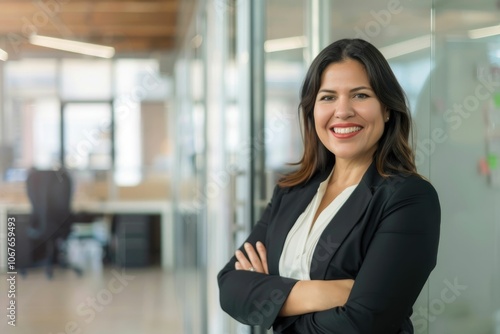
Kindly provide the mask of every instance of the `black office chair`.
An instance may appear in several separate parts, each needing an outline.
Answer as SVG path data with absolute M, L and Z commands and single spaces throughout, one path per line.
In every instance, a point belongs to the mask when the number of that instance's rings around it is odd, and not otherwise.
M 34 265 L 46 265 L 46 273 L 50 280 L 53 275 L 53 266 L 58 263 L 68 267 L 67 263 L 62 263 L 59 259 L 59 255 L 66 240 L 70 232 L 73 219 L 71 211 L 71 204 L 73 189 L 71 177 L 66 169 L 52 170 L 39 170 L 32 168 L 29 173 L 26 182 L 27 188 L 27 193 L 31 204 L 32 210 L 30 218 L 30 224 L 26 234 L 31 241 L 32 256 Z M 82 270 L 76 268 L 72 268 L 80 275 Z

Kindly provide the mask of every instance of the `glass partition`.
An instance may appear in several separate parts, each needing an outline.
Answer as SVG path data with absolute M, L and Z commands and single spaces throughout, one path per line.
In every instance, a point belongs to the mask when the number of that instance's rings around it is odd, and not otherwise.
M 199 181 L 193 188 L 201 191 L 192 198 L 200 199 L 206 212 L 198 212 L 197 223 L 206 222 L 206 234 L 197 224 L 196 237 L 204 245 L 211 260 L 207 260 L 208 312 L 209 333 L 258 333 L 266 331 L 237 325 L 218 309 L 214 286 L 214 276 L 258 217 L 259 211 L 268 200 L 277 175 L 288 168 L 286 164 L 300 159 L 302 147 L 297 116 L 300 88 L 308 64 L 319 50 L 334 40 L 358 37 L 370 41 L 383 52 L 407 94 L 415 127 L 413 139 L 418 171 L 432 182 L 440 196 L 442 208 L 442 232 L 437 265 L 416 303 L 412 318 L 416 333 L 438 334 L 449 333 L 500 333 L 500 225 L 499 221 L 500 147 L 498 125 L 500 117 L 500 40 L 498 3 L 494 0 L 475 2 L 444 0 L 404 1 L 380 0 L 366 2 L 272 0 L 247 2 L 246 1 L 201 1 L 200 9 L 207 21 L 196 21 L 197 32 L 189 36 L 185 51 L 201 43 L 203 52 L 194 56 L 190 52 L 177 78 L 197 84 L 192 67 L 203 66 L 204 100 L 179 90 L 178 131 L 196 131 L 206 136 L 192 138 L 179 132 L 177 167 L 181 174 Z M 241 147 L 249 150 L 250 166 L 241 164 L 228 174 L 225 168 L 238 159 Z M 179 81 L 178 85 L 188 92 L 187 83 Z M 239 177 L 247 172 L 251 178 Z M 256 210 L 248 210 L 248 203 Z M 188 199 L 184 193 L 179 198 Z
M 431 334 L 445 333 L 500 333 L 500 279 L 499 262 L 500 225 L 498 169 L 499 146 L 498 133 L 500 82 L 500 39 L 498 25 L 500 18 L 497 1 L 487 0 L 473 4 L 453 1 L 435 1 L 435 65 L 431 73 L 430 114 L 430 135 L 427 142 L 423 142 L 420 150 L 429 164 L 431 178 L 440 195 L 442 210 L 442 233 L 438 263 L 430 281 L 430 297 L 428 306 L 428 323 L 420 322 L 418 329 L 428 329 Z
M 170 133 L 170 140 L 174 143 L 172 173 L 172 200 L 174 212 L 175 254 L 175 276 L 178 295 L 179 300 L 183 301 L 183 316 L 182 321 L 184 332 L 201 333 L 207 333 L 207 294 L 206 263 L 207 259 L 206 248 L 207 238 L 206 199 L 204 187 L 207 170 L 206 152 L 207 148 L 206 125 L 207 127 L 206 64 L 205 54 L 206 46 L 206 17 L 204 12 L 195 13 L 195 18 L 192 23 L 183 42 L 184 46 L 181 55 L 175 63 L 174 74 L 175 98 L 169 111 Z
M 266 1 L 266 40 L 264 45 L 265 57 L 265 116 L 264 129 L 261 130 L 265 139 L 265 170 L 271 178 L 269 182 L 274 183 L 276 177 L 271 177 L 287 169 L 287 164 L 298 161 L 302 153 L 302 142 L 298 116 L 298 108 L 300 88 L 307 69 L 306 56 L 308 42 L 307 37 L 307 8 L 305 2 L 301 0 L 286 1 L 280 0 Z M 267 191 L 268 196 L 274 186 L 270 184 Z

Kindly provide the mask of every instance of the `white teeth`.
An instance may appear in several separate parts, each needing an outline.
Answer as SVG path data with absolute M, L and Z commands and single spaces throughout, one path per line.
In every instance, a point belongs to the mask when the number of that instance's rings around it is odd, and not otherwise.
M 333 130 L 335 133 L 342 134 L 346 134 L 356 132 L 361 130 L 361 127 L 355 127 L 339 128 L 335 128 L 334 126 Z

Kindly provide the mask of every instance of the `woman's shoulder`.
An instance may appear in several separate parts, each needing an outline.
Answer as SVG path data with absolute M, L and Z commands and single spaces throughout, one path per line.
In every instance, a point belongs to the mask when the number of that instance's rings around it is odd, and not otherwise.
M 435 188 L 432 184 L 430 180 L 421 175 L 417 173 L 396 173 L 385 178 L 385 179 L 382 183 L 382 188 L 392 196 L 390 197 L 405 197 L 410 196 L 425 195 L 431 197 L 429 198 L 435 197 L 437 200 L 437 192 Z

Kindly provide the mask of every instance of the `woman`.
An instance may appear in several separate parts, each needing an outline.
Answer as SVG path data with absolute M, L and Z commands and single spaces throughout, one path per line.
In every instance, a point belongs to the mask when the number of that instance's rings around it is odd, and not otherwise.
M 410 317 L 413 305 L 436 262 L 439 237 L 440 209 L 438 197 L 433 187 L 416 172 L 413 152 L 408 142 L 411 131 L 411 118 L 403 91 L 384 57 L 374 46 L 360 39 L 344 39 L 331 44 L 320 53 L 310 66 L 303 85 L 300 105 L 304 136 L 304 152 L 297 171 L 281 179 L 266 210 L 246 241 L 218 275 L 221 306 L 229 314 L 242 323 L 273 328 L 275 333 L 314 333 L 365 334 L 414 333 Z

